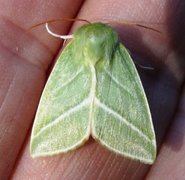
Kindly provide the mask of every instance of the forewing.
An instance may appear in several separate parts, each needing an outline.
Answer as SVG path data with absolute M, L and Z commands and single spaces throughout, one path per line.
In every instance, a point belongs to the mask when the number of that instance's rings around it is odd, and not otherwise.
M 120 44 L 115 51 L 113 55 L 113 59 L 108 63 L 104 60 L 96 65 L 97 82 L 96 95 L 94 106 L 94 118 L 92 128 L 93 128 L 92 132 L 94 137 L 102 144 L 111 150 L 118 153 L 133 159 L 139 160 L 145 163 L 153 163 L 156 155 L 156 147 L 155 136 L 151 118 L 150 112 L 143 88 L 140 79 L 130 56 L 125 48 Z
M 38 156 L 51 155 L 56 154 L 62 152 L 66 152 L 70 150 L 74 149 L 80 145 L 88 139 L 90 133 L 89 112 L 89 103 L 88 98 L 90 90 L 91 82 L 91 75 L 88 66 L 85 66 L 83 62 L 84 60 L 79 58 L 74 51 L 73 42 L 71 42 L 64 50 L 62 54 L 59 58 L 49 78 L 42 95 L 36 115 L 31 137 L 31 153 L 33 157 Z

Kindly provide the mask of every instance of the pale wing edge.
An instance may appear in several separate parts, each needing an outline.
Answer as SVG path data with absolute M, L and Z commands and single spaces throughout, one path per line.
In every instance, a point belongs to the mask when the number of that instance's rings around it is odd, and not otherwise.
M 130 64 L 131 62 L 133 68 L 135 72 L 135 74 L 137 77 L 139 84 L 142 88 L 141 88 L 144 99 L 145 105 L 147 112 L 147 113 L 149 117 L 150 125 L 153 135 L 155 141 L 153 143 L 155 147 L 156 148 L 157 148 L 156 139 L 156 137 L 153 124 L 152 117 L 150 109 L 146 95 L 145 91 L 140 78 L 135 65 L 134 62 L 133 62 L 131 57 L 130 54 L 129 54 L 127 49 L 120 43 L 120 50 L 124 51 L 126 55 L 130 61 Z

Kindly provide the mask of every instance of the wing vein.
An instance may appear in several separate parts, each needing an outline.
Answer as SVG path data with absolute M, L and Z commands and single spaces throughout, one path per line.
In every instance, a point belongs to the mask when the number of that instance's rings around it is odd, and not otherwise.
M 60 86 L 59 85 L 59 89 L 61 89 L 66 86 L 70 83 L 74 81 L 79 74 L 81 73 L 83 68 L 80 68 L 80 69 L 74 76 L 69 79 L 67 80 L 69 81 L 67 81 Z M 58 89 L 57 87 L 56 91 Z
M 62 114 L 57 118 L 50 123 L 45 126 L 42 128 L 41 129 L 34 137 L 35 137 L 39 136 L 42 132 L 54 125 L 58 123 L 60 121 L 74 113 L 78 111 L 85 106 L 91 103 L 91 98 L 89 97 L 85 99 L 82 101 L 82 102 L 75 106 L 71 108 Z
M 144 138 L 148 141 L 151 142 L 151 140 L 147 137 L 149 136 L 147 136 L 134 125 L 133 124 L 129 122 L 123 117 L 118 113 L 116 112 L 106 105 L 104 103 L 100 102 L 100 101 L 96 96 L 95 101 L 96 105 L 103 109 L 103 110 L 117 118 L 118 120 L 122 122 L 128 126 L 133 130 L 137 132 L 140 136 Z
M 130 95 L 135 98 L 135 96 L 134 95 L 130 93 L 130 91 L 121 84 L 112 74 L 105 69 L 106 74 L 111 78 L 114 83 L 115 81 L 115 85 L 116 84 L 120 87 Z

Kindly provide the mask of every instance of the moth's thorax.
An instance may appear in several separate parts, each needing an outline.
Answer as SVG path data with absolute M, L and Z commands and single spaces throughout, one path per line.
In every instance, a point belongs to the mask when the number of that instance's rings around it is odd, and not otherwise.
M 77 30 L 74 36 L 75 50 L 80 56 L 84 56 L 84 59 L 91 63 L 95 64 L 99 61 L 103 59 L 111 60 L 112 55 L 118 43 L 118 37 L 116 32 L 112 30 L 112 28 L 104 24 L 100 23 L 95 23 L 91 24 L 88 24 L 83 26 Z

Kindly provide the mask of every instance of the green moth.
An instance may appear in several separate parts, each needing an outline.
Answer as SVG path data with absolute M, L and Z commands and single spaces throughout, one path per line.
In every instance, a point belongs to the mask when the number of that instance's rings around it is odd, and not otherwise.
M 149 108 L 142 84 L 134 64 L 129 54 L 124 45 L 120 43 L 117 33 L 110 27 L 102 23 L 94 23 L 81 26 L 74 34 L 73 38 L 64 49 L 52 71 L 44 90 L 41 98 L 33 127 L 31 137 L 31 157 L 46 156 L 67 152 L 75 149 L 83 144 L 88 140 L 90 135 L 102 145 L 111 151 L 129 158 L 140 161 L 147 164 L 152 164 L 156 157 L 156 144 L 155 135 Z

